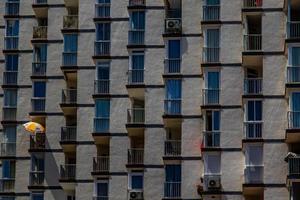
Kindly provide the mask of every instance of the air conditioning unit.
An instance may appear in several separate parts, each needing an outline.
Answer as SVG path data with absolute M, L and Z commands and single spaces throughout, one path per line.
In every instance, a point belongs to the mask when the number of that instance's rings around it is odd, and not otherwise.
M 180 32 L 181 30 L 181 20 L 179 19 L 167 19 L 166 22 L 166 30 L 169 32 Z
M 221 186 L 220 179 L 219 177 L 210 177 L 209 179 L 208 177 L 207 183 L 208 189 L 220 189 Z
M 130 191 L 129 194 L 129 200 L 142 200 L 143 198 L 143 192 L 141 191 Z

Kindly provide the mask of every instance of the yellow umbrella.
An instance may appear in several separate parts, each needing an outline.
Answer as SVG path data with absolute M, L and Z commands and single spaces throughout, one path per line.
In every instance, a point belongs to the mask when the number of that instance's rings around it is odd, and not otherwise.
M 38 132 L 43 133 L 45 133 L 45 129 L 41 124 L 34 122 L 28 122 L 24 124 L 23 125 L 26 131 L 30 132 L 30 133 L 34 134 Z

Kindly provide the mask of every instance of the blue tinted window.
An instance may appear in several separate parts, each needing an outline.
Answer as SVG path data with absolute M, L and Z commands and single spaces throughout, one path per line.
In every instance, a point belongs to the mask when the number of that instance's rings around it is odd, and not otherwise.
M 47 45 L 45 44 L 41 45 L 36 45 L 34 48 L 34 62 L 46 62 L 47 60 Z
M 169 79 L 168 81 L 167 79 L 166 86 L 166 99 L 172 100 L 173 99 L 181 99 L 181 80 L 177 79 Z
M 16 107 L 17 105 L 17 90 L 13 89 L 5 89 L 4 92 L 4 106 L 7 107 Z
M 10 160 L 3 160 L 2 163 L 2 177 L 5 178 L 14 178 L 15 176 L 15 162 L 14 162 Z
M 170 55 L 168 55 L 170 59 L 173 58 L 180 58 L 180 40 L 169 40 L 168 43 L 168 54 Z
M 96 26 L 96 40 L 99 41 L 109 41 L 110 39 L 110 23 L 97 23 Z
M 34 97 L 45 97 L 46 95 L 46 83 L 41 81 L 37 81 L 33 83 L 35 84 L 33 86 L 34 92 Z
M 108 195 L 108 183 L 103 182 L 99 182 L 98 184 L 97 182 L 97 196 L 100 197 L 107 197 Z
M 131 178 L 131 189 L 143 189 L 143 175 L 132 175 Z
M 145 12 L 143 11 L 135 11 L 130 14 L 130 21 L 131 29 L 134 30 L 144 30 L 145 28 Z
M 96 102 L 96 107 L 95 105 L 96 111 L 96 117 L 108 118 L 110 114 L 110 100 L 102 99 L 97 99 Z
M 109 80 L 109 69 L 110 63 L 98 63 L 97 66 L 97 79 L 100 80 Z
M 208 83 L 207 88 L 210 89 L 219 89 L 219 72 L 208 72 L 207 75 L 208 75 L 207 80 L 207 85 Z
M 77 42 L 78 38 L 77 34 L 65 34 L 64 37 L 64 52 L 77 52 Z
M 181 165 L 166 165 L 165 168 L 166 182 L 180 182 L 181 180 Z
M 16 54 L 12 54 L 14 55 L 6 55 L 5 57 L 6 71 L 17 71 L 18 69 L 18 55 Z
M 7 20 L 6 27 L 6 36 L 18 36 L 19 32 L 19 21 L 17 20 Z
M 31 200 L 44 200 L 44 194 L 42 193 L 32 193 L 31 196 Z

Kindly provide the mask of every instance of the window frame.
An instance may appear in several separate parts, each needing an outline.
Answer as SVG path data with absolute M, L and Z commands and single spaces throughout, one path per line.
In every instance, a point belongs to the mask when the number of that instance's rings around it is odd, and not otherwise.
M 144 173 L 142 172 L 130 172 L 132 173 L 128 173 L 128 190 L 141 191 L 143 191 L 144 185 Z M 142 185 L 142 189 L 140 189 L 132 188 L 132 177 L 134 176 L 142 176 L 143 180 Z

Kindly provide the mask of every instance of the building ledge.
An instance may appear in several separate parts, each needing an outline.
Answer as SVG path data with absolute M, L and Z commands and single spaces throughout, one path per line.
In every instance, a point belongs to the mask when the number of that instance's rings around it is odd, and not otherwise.
M 127 49 L 145 49 L 146 47 L 146 45 L 144 44 L 128 44 L 127 47 Z
M 263 143 L 264 141 L 264 139 L 262 138 L 256 138 L 254 139 L 242 139 L 242 143 Z
M 172 74 L 163 74 L 162 77 L 165 78 L 183 78 L 183 74 L 178 73 L 174 73 Z
M 107 137 L 113 135 L 111 133 L 107 132 L 93 132 L 92 135 L 94 137 Z
M 202 148 L 201 151 L 204 152 L 217 152 L 222 151 L 222 148 L 218 147 L 204 147 L 206 148 Z
M 220 20 L 215 20 L 207 21 L 203 20 L 202 22 L 201 20 L 201 25 L 211 25 L 218 24 L 222 24 L 222 21 Z
M 142 10 L 146 9 L 146 6 L 144 5 L 136 5 L 132 6 L 127 6 L 127 9 L 130 10 Z
M 100 172 L 96 171 L 92 171 L 91 174 L 93 176 L 109 176 L 110 174 L 110 172 L 108 171 L 102 171 Z
M 79 29 L 77 28 L 64 28 L 60 30 L 62 31 L 60 32 L 65 33 L 79 33 Z
M 216 67 L 221 66 L 221 63 L 219 62 L 212 62 L 210 63 L 201 63 L 201 67 Z
M 95 55 L 91 57 L 94 59 L 111 59 L 111 56 L 109 55 Z
M 126 128 L 145 128 L 145 124 L 143 123 L 127 123 L 126 126 Z
M 219 104 L 214 104 L 216 105 L 201 105 L 201 109 L 220 109 L 223 107 Z
M 291 129 L 286 129 L 286 133 L 299 133 L 300 135 L 300 128 L 289 128 Z
M 126 168 L 144 168 L 145 167 L 144 164 L 126 164 Z
M 264 95 L 262 94 L 244 94 L 243 93 L 242 98 L 264 98 Z
M 161 36 L 166 37 L 181 37 L 184 35 L 180 32 L 176 32 L 172 33 L 163 33 L 163 35 Z
M 163 114 L 162 118 L 165 119 L 181 119 L 184 117 L 180 114 Z
M 296 37 L 298 38 L 289 38 L 285 39 L 285 42 L 288 43 L 299 43 L 300 41 L 300 37 Z
M 264 52 L 261 50 L 253 51 L 255 50 L 251 51 L 243 51 L 242 54 L 244 56 L 259 56 L 264 55 Z
M 179 155 L 177 156 L 165 156 L 161 157 L 163 158 L 163 160 L 167 161 L 170 160 L 168 161 L 179 160 L 179 161 L 183 160 L 181 156 Z
M 286 84 L 286 88 L 300 88 L 300 83 L 286 83 L 285 86 Z
M 144 84 L 127 84 L 126 87 L 128 89 L 134 88 L 132 89 L 137 88 L 144 88 L 147 86 Z

